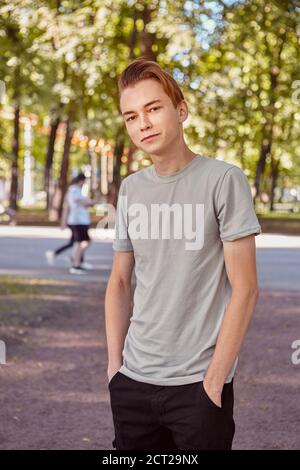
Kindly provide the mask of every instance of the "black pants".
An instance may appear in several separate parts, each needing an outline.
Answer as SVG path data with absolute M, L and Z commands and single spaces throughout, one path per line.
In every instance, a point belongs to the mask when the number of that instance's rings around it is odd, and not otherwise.
M 235 423 L 233 417 L 234 394 L 233 389 L 233 380 L 223 387 L 221 408 L 214 404 L 207 395 L 203 387 L 203 381 L 185 385 L 159 386 L 134 380 L 118 371 L 108 383 L 115 435 L 112 445 L 118 450 L 231 450 L 235 429 Z
M 74 234 L 72 228 L 72 226 L 68 225 L 71 231 L 71 237 L 68 243 L 63 245 L 55 250 L 54 252 L 55 256 L 57 256 L 63 252 L 67 250 L 73 246 L 76 240 L 75 239 Z M 84 260 L 84 254 L 81 254 L 81 262 L 85 261 Z
M 54 252 L 56 256 L 60 254 L 64 251 L 65 251 L 70 248 L 74 245 L 74 242 L 73 235 L 70 240 L 67 244 L 63 245 L 55 250 Z

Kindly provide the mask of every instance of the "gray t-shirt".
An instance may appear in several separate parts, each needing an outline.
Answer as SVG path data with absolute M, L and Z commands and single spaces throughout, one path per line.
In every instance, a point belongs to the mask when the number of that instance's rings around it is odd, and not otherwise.
M 231 295 L 231 289 L 224 263 L 223 242 L 232 241 L 250 234 L 259 234 L 261 229 L 254 210 L 250 188 L 246 177 L 242 171 L 234 165 L 198 155 L 180 170 L 164 176 L 158 174 L 152 165 L 123 179 L 120 188 L 116 214 L 115 237 L 113 243 L 114 251 L 134 251 L 136 284 L 133 301 L 133 310 L 123 349 L 123 366 L 118 370 L 134 380 L 159 385 L 178 385 L 192 383 L 203 380 L 213 354 L 222 320 Z M 225 382 L 231 381 L 237 365 L 237 358 Z

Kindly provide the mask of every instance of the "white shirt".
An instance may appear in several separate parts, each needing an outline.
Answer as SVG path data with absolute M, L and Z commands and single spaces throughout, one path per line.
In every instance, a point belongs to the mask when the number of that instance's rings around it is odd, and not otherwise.
M 90 216 L 87 207 L 83 206 L 83 202 L 86 198 L 82 195 L 81 188 L 77 185 L 74 184 L 69 187 L 66 197 L 68 204 L 69 210 L 68 208 L 67 225 L 90 225 Z

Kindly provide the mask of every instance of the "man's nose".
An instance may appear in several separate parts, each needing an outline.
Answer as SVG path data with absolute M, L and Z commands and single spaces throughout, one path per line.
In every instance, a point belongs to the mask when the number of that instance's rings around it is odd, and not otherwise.
M 148 115 L 141 115 L 140 118 L 140 130 L 144 130 L 149 128 L 151 127 L 151 123 L 148 117 L 146 116 Z

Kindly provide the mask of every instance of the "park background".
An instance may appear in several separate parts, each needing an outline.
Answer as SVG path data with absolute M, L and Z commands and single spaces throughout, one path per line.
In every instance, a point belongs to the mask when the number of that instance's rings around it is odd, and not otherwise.
M 0 367 L 0 390 L 1 410 L 0 449 L 64 448 L 109 449 L 113 438 L 107 386 L 103 299 L 112 261 L 111 232 L 101 236 L 97 224 L 105 214 L 105 203 L 116 204 L 121 179 L 152 164 L 151 159 L 130 142 L 118 109 L 117 78 L 130 61 L 141 56 L 156 61 L 178 81 L 189 107 L 189 118 L 184 124 L 186 142 L 193 151 L 237 165 L 244 171 L 252 188 L 253 200 L 264 233 L 257 238 L 258 267 L 261 295 L 241 356 L 236 381 L 236 448 L 299 449 L 299 366 L 292 360 L 293 344 L 299 339 L 300 271 L 300 88 L 299 1 L 227 0 L 204 1 L 188 0 L 115 0 L 57 0 L 53 1 L 1 0 L 0 8 L 0 339 L 6 345 L 6 359 Z M 58 228 L 68 181 L 80 171 L 87 175 L 86 193 L 99 201 L 92 213 L 94 243 L 87 256 L 96 268 L 79 281 L 68 274 L 69 257 L 61 257 L 52 268 L 46 264 L 44 252 L 70 236 Z

